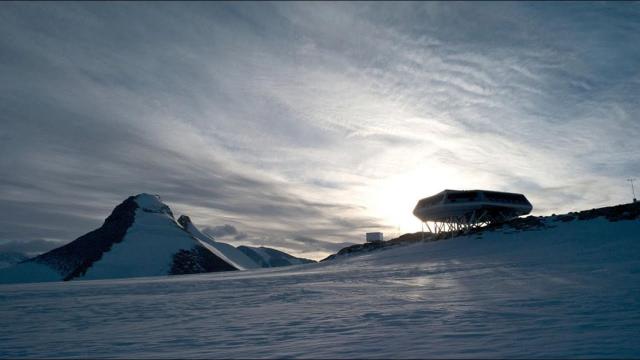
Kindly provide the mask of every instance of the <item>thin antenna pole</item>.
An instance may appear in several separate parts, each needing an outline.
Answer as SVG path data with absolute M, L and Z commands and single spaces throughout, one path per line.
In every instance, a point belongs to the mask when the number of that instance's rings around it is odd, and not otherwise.
M 626 180 L 629 182 L 630 182 L 632 188 L 633 198 L 633 199 L 634 204 L 637 200 L 636 199 L 635 191 L 633 183 L 634 180 L 637 180 L 634 178 L 630 178 Z

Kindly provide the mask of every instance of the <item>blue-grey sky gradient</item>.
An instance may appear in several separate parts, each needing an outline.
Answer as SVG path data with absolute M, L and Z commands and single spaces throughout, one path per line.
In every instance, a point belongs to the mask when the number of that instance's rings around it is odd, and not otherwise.
M 297 255 L 319 258 L 349 243 L 363 241 L 364 231 L 383 231 L 388 235 L 421 229 L 410 213 L 416 200 L 447 188 L 486 188 L 526 193 L 539 215 L 628 202 L 631 196 L 625 178 L 640 175 L 640 45 L 640 5 L 636 3 L 458 3 L 329 3 L 129 3 L 5 3 L 0 6 L 0 175 L 0 247 L 42 251 L 74 239 L 99 225 L 113 207 L 133 193 L 158 193 L 177 215 L 188 214 L 195 224 L 231 243 L 274 246 Z

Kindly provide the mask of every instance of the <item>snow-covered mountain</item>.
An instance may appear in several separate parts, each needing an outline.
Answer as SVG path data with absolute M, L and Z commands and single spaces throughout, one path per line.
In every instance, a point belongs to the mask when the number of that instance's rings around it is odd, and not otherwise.
M 77 279 L 96 279 L 119 278 L 238 270 L 236 267 L 208 249 L 207 245 L 184 230 L 175 220 L 169 207 L 163 203 L 157 195 L 140 194 L 130 197 L 116 207 L 101 227 L 80 237 L 72 242 L 9 268 L 0 270 L 0 283 L 53 281 Z
M 9 267 L 17 264 L 23 261 L 28 259 L 29 258 L 25 255 L 21 253 L 15 252 L 0 252 L 0 269 Z
M 39 282 L 79 279 L 83 280 L 185 274 L 252 269 L 301 264 L 314 261 L 294 257 L 278 250 L 267 248 L 253 248 L 249 251 L 218 241 L 203 233 L 193 224 L 188 216 L 183 215 L 176 221 L 170 208 L 162 202 L 158 195 L 141 194 L 130 197 L 116 207 L 101 227 L 84 235 L 70 243 L 28 260 L 21 259 L 0 270 L 0 283 Z
M 178 223 L 195 238 L 202 241 L 203 245 L 220 257 L 240 270 L 249 269 L 278 267 L 285 266 L 298 265 L 317 262 L 309 259 L 296 257 L 279 250 L 262 246 L 258 247 L 244 246 L 235 247 L 229 244 L 217 241 L 210 236 L 203 233 L 193 224 L 188 216 L 183 215 L 178 219 Z

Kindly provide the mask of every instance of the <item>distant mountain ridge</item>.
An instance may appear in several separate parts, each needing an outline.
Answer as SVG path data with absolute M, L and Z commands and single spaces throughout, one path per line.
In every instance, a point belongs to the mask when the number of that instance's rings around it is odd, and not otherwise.
M 259 247 L 239 246 L 238 249 L 262 267 L 276 267 L 292 265 L 296 265 L 310 263 L 315 263 L 316 261 L 308 259 L 294 257 L 284 252 L 275 249 L 264 247 Z
M 343 257 L 357 255 L 401 245 L 405 245 L 425 241 L 436 241 L 454 238 L 461 236 L 477 236 L 481 237 L 483 233 L 499 231 L 506 231 L 512 233 L 550 229 L 554 227 L 554 223 L 560 222 L 583 221 L 601 218 L 614 222 L 628 220 L 640 220 L 640 202 L 631 203 L 576 212 L 570 212 L 566 214 L 546 216 L 529 216 L 473 229 L 469 233 L 455 232 L 442 233 L 436 236 L 430 233 L 417 232 L 404 234 L 396 238 L 387 241 L 370 243 L 357 244 L 346 247 L 320 261 L 325 261 Z
M 176 222 L 170 208 L 162 202 L 159 196 L 143 193 L 129 198 L 114 208 L 101 227 L 86 234 L 67 244 L 35 257 L 0 270 L 0 283 L 8 283 L 120 278 L 150 276 L 187 274 L 254 269 L 264 267 L 293 265 L 308 262 L 308 259 L 300 259 L 273 249 L 264 248 L 267 253 L 281 253 L 279 261 L 255 261 L 241 250 L 227 244 L 219 242 L 199 231 L 187 216 L 181 216 Z
M 24 254 L 17 252 L 9 251 L 11 252 L 0 252 L 0 269 L 6 268 L 17 264 L 28 259 L 28 258 L 29 257 Z

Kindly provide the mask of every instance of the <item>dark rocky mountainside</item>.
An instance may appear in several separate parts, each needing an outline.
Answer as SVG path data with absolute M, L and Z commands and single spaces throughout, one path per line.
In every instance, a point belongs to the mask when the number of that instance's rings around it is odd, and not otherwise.
M 202 246 L 199 245 L 189 250 L 181 250 L 175 254 L 174 253 L 171 269 L 169 273 L 171 275 L 178 275 L 202 273 L 226 271 L 234 271 L 238 269 L 218 257 Z
M 135 216 L 135 212 L 138 206 L 133 195 L 114 208 L 113 212 L 107 218 L 101 227 L 82 236 L 72 242 L 29 260 L 47 265 L 59 272 L 63 277 L 64 280 L 69 280 L 84 274 L 91 265 L 102 257 L 103 253 L 108 252 L 115 243 L 121 242 L 129 227 L 133 224 Z

